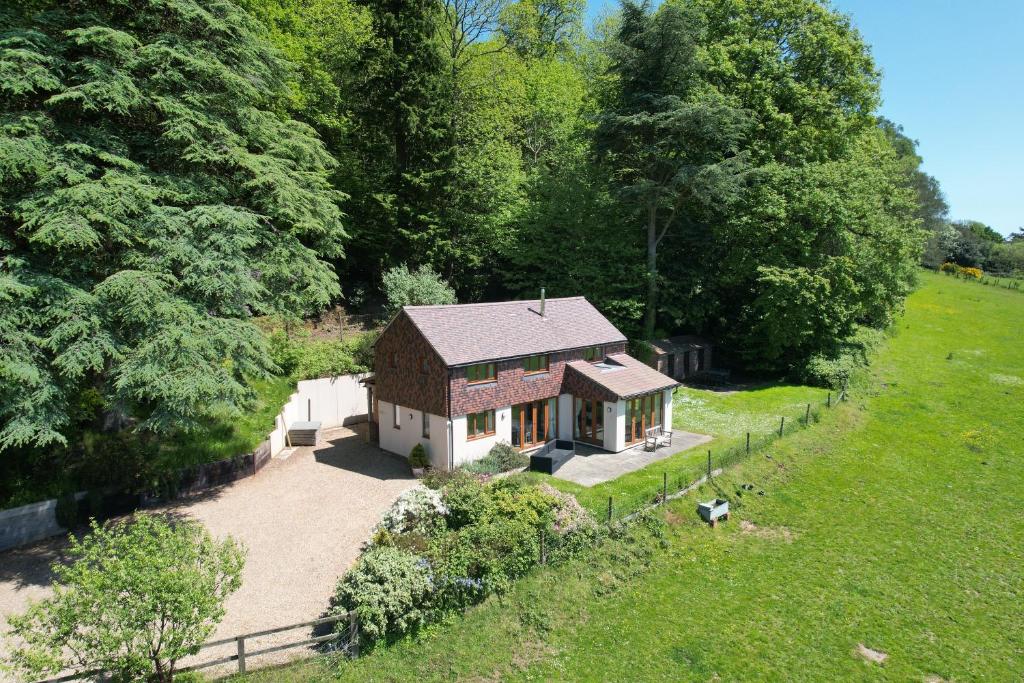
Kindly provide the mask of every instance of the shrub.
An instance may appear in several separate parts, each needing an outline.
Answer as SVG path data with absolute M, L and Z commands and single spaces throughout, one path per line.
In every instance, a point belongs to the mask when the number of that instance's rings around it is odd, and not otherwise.
M 423 558 L 406 550 L 380 545 L 365 552 L 337 585 L 334 598 L 335 614 L 355 611 L 359 620 L 361 637 L 368 642 L 401 635 L 414 630 L 426 623 L 430 610 L 431 582 L 428 562 Z M 346 623 L 339 622 L 338 629 L 348 628 Z
M 268 346 L 272 361 L 279 367 L 282 374 L 297 380 L 311 379 L 363 372 L 369 370 L 369 365 L 358 362 L 354 354 L 356 349 L 365 360 L 365 350 L 360 346 L 358 341 L 346 342 L 331 340 L 312 340 L 299 336 L 288 337 L 284 331 L 278 330 L 271 333 L 268 338 Z
M 884 335 L 882 331 L 867 327 L 859 327 L 851 337 L 841 342 L 831 352 L 814 354 L 805 361 L 794 374 L 797 380 L 811 385 L 839 388 L 845 385 L 857 369 L 868 364 L 869 352 L 880 343 Z
M 139 515 L 132 519 L 101 528 L 94 520 L 90 533 L 80 541 L 70 536 L 71 565 L 55 564 L 54 595 L 31 605 L 24 614 L 10 617 L 14 635 L 23 640 L 10 652 L 11 665 L 34 678 L 71 668 L 100 669 L 114 674 L 118 680 L 172 681 L 177 660 L 196 652 L 224 615 L 223 601 L 240 586 L 245 551 L 231 539 L 216 543 L 197 522 L 173 523 L 153 515 Z
M 594 518 L 578 501 L 573 495 L 558 490 L 545 483 L 538 486 L 541 491 L 555 502 L 550 530 L 554 533 L 545 542 L 547 555 L 554 560 L 560 560 L 575 556 L 592 547 L 599 541 L 604 531 Z
M 483 458 L 463 466 L 467 471 L 483 474 L 496 474 L 522 468 L 529 464 L 529 456 L 521 452 L 507 442 L 497 442 Z
M 399 534 L 411 532 L 428 533 L 440 524 L 448 513 L 448 509 L 437 491 L 423 487 L 416 487 L 403 492 L 384 515 L 374 531 L 384 531 L 390 534 Z
M 482 517 L 485 522 L 500 518 L 521 520 L 538 530 L 551 522 L 557 501 L 539 487 L 517 479 L 509 478 L 495 481 L 487 487 L 489 492 L 488 503 Z
M 431 558 L 435 573 L 435 581 L 439 588 L 438 604 L 448 608 L 464 606 L 467 602 L 491 592 L 505 592 L 514 579 L 524 574 L 536 563 L 539 553 L 539 533 L 536 527 L 521 519 L 497 517 L 468 526 L 439 538 L 431 549 Z
M 424 265 L 415 271 L 410 271 L 404 264 L 387 271 L 383 276 L 383 288 L 387 301 L 387 310 L 390 315 L 397 313 L 404 305 L 452 304 L 456 303 L 455 291 L 428 266 Z
M 474 477 L 462 472 L 460 476 L 452 477 L 444 486 L 442 490 L 443 501 L 449 512 L 447 519 L 448 529 L 458 529 L 477 522 L 483 518 L 489 502 L 484 485 Z
M 422 444 L 417 443 L 411 450 L 408 459 L 409 464 L 411 467 L 416 469 L 429 467 L 431 463 L 425 449 Z

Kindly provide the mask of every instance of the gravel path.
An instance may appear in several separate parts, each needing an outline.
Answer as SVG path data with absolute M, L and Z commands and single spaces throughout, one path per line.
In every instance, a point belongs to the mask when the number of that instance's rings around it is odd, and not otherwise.
M 298 448 L 287 460 L 274 459 L 258 475 L 166 507 L 166 511 L 200 520 L 215 538 L 232 535 L 249 549 L 241 589 L 227 600 L 226 615 L 213 638 L 217 639 L 319 618 L 327 608 L 337 579 L 353 563 L 373 526 L 398 495 L 416 484 L 404 459 L 388 454 L 364 442 L 363 432 L 342 428 L 326 432 L 323 445 L 316 448 Z M 0 553 L 0 616 L 22 610 L 28 600 L 48 594 L 49 564 L 60 557 L 65 543 L 53 540 L 29 547 Z M 249 650 L 307 638 L 310 632 L 306 629 L 268 636 L 248 645 Z M 248 661 L 250 668 L 309 654 L 300 648 Z M 205 650 L 204 660 L 234 653 L 233 646 L 222 651 Z M 0 620 L 0 631 L 6 631 L 6 618 Z

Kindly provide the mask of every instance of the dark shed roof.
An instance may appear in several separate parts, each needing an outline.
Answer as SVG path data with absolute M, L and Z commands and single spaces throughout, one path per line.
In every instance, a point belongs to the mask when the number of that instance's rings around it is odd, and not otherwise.
M 707 339 L 694 335 L 680 335 L 672 337 L 649 342 L 655 354 L 675 353 L 683 351 L 709 347 L 710 343 Z
M 407 306 L 402 309 L 447 365 L 456 366 L 626 341 L 622 333 L 583 297 L 546 299 L 544 316 L 540 316 L 540 300 L 515 301 L 456 305 Z

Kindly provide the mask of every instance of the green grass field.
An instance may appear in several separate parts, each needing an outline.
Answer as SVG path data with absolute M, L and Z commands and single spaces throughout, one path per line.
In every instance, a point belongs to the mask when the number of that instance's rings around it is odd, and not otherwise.
M 644 534 L 608 542 L 586 560 L 534 572 L 502 599 L 493 599 L 418 636 L 349 662 L 322 658 L 248 677 L 251 681 L 612 680 L 782 680 L 1007 681 L 1024 679 L 1024 403 L 1024 300 L 1015 292 L 923 273 L 921 288 L 912 295 L 894 336 L 882 346 L 869 372 L 854 384 L 852 401 L 825 413 L 821 423 L 791 435 L 733 469 L 702 490 L 662 509 L 668 525 L 663 539 Z M 718 493 L 731 497 L 735 515 L 713 531 L 696 520 L 694 502 Z M 859 644 L 888 655 L 883 663 L 868 662 L 856 652 Z M 707 424 L 715 424 L 725 407 L 709 403 Z M 766 495 L 735 495 L 742 483 L 751 483 Z

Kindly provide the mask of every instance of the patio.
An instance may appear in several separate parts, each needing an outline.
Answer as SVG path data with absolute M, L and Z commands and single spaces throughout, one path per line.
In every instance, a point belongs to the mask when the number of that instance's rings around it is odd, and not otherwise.
M 576 443 L 576 455 L 561 466 L 553 476 L 585 486 L 593 486 L 643 468 L 651 464 L 708 442 L 714 438 L 708 435 L 674 430 L 671 446 L 660 447 L 653 451 L 646 450 L 643 444 L 617 453 L 608 452 L 580 443 Z

